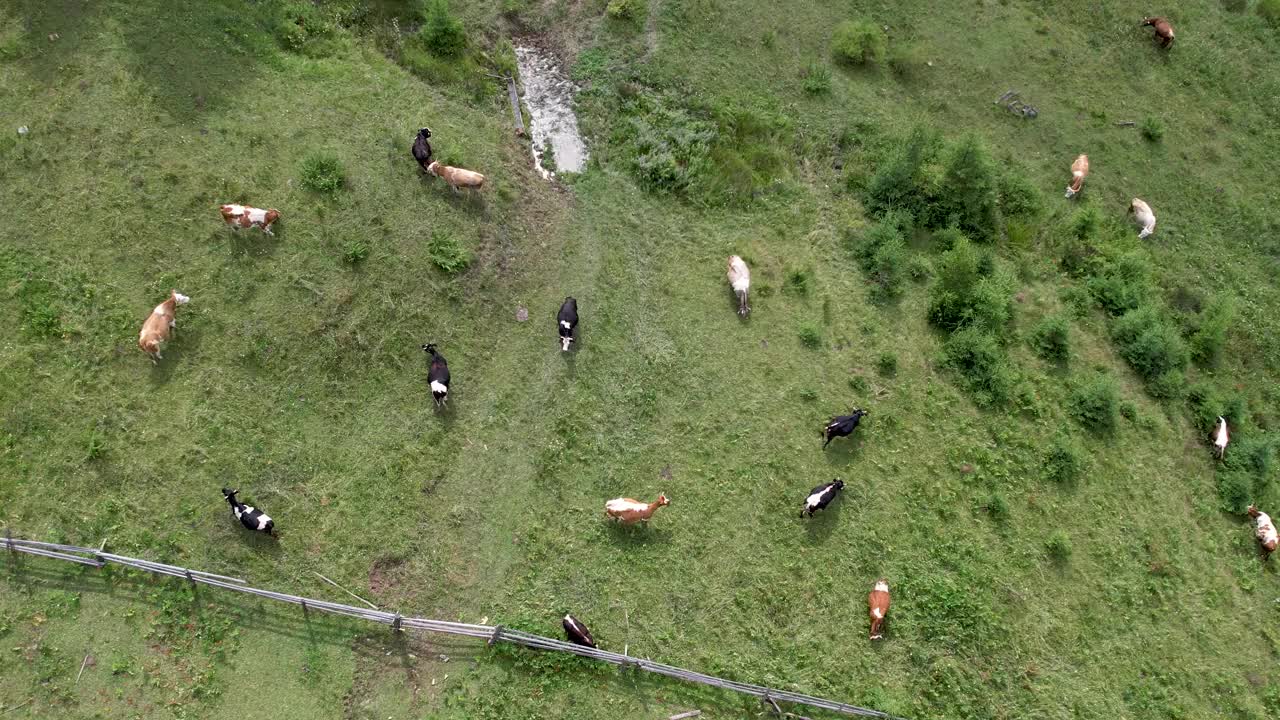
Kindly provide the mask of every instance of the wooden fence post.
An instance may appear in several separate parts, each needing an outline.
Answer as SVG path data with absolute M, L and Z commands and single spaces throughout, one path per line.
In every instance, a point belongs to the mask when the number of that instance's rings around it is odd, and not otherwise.
M 402 617 L 398 612 L 394 617 L 392 626 L 393 632 L 397 633 L 401 632 L 401 625 Z

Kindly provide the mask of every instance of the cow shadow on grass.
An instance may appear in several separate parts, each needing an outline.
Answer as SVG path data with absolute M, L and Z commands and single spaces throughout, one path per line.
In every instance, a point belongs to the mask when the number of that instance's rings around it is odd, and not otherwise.
M 228 229 L 224 230 L 226 242 L 231 256 L 236 259 L 241 259 L 257 257 L 270 257 L 274 255 L 281 241 L 284 230 L 277 222 L 273 229 L 274 235 L 269 235 L 256 229 L 248 229 L 236 231 Z
M 864 444 L 862 438 L 838 438 L 832 441 L 823 451 L 824 459 L 831 468 L 843 469 L 849 466 L 861 458 Z
M 826 508 L 815 513 L 813 517 L 802 517 L 802 522 L 806 523 L 806 543 L 812 545 L 822 544 L 829 538 L 839 524 L 843 506 L 848 499 L 845 495 L 843 491 Z
M 667 542 L 670 537 L 670 532 L 667 528 L 651 527 L 646 523 L 642 522 L 629 526 L 613 520 L 603 520 L 606 524 L 605 532 L 615 544 L 626 547 L 638 547 Z
M 166 385 L 182 365 L 184 356 L 197 350 L 200 344 L 202 333 L 197 329 L 184 329 L 180 324 L 161 351 L 162 359 L 157 362 L 151 364 L 150 381 L 154 387 Z M 144 353 L 143 357 L 148 358 Z

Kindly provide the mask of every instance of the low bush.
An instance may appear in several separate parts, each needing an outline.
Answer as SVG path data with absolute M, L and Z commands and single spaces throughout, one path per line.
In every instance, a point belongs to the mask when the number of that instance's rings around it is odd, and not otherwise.
M 1273 465 L 1276 441 L 1261 432 L 1253 432 L 1246 435 L 1236 435 L 1224 456 L 1223 465 L 1228 470 L 1248 473 L 1260 483 L 1267 483 Z
M 1254 479 L 1249 473 L 1237 471 L 1221 470 L 1216 474 L 1217 486 L 1223 509 L 1233 513 L 1243 513 L 1253 501 L 1255 484 Z
M 1064 564 L 1068 562 L 1073 552 L 1073 549 L 1069 537 L 1064 531 L 1059 530 L 1052 533 L 1046 542 L 1046 550 L 1051 560 L 1058 564 Z
M 798 331 L 799 338 L 804 346 L 811 349 L 819 349 L 823 344 L 823 338 L 821 330 L 815 325 L 806 323 L 801 325 Z
M 940 364 L 956 373 L 962 386 L 980 407 L 1004 404 L 1009 398 L 1015 385 L 1016 378 L 999 342 L 989 333 L 980 328 L 968 327 L 955 332 L 944 344 Z
M 1003 522 L 1009 518 L 1009 510 L 1007 502 L 1001 493 L 996 492 L 991 495 L 983 507 L 988 513 L 992 519 L 998 522 Z
M 900 295 L 906 274 L 907 250 L 897 215 L 891 213 L 869 229 L 854 249 L 855 256 L 871 281 L 873 299 L 883 302 L 893 299 Z
M 633 157 L 632 166 L 642 186 L 651 191 L 659 193 L 678 193 L 686 191 L 695 179 L 708 168 L 710 151 L 716 136 L 716 129 L 711 123 L 696 119 L 682 109 L 674 108 L 661 100 L 641 100 L 634 104 L 643 106 L 636 115 L 630 118 L 630 144 Z
M 809 64 L 802 73 L 802 86 L 806 93 L 817 96 L 830 94 L 832 86 L 832 77 L 830 69 L 826 64 L 815 61 Z
M 968 326 L 977 326 L 997 333 L 1007 326 L 1013 315 L 1014 282 L 1012 276 L 994 271 L 994 260 L 989 253 L 982 253 L 966 239 L 961 237 L 953 241 L 953 247 L 943 254 L 939 262 L 938 277 L 932 289 L 928 314 L 931 323 L 943 329 L 954 330 Z
M 1097 434 L 1105 434 L 1113 432 L 1117 424 L 1119 400 L 1119 392 L 1115 380 L 1108 375 L 1098 374 L 1079 380 L 1075 383 L 1070 396 L 1070 412 L 1084 427 Z
M 1234 302 L 1229 296 L 1217 295 L 1210 300 L 1190 324 L 1188 342 L 1192 358 L 1199 364 L 1209 367 L 1216 365 L 1226 340 L 1226 334 L 1235 317 L 1236 311 Z
M 890 70 L 900 79 L 906 81 L 916 80 L 924 73 L 928 66 L 927 54 L 922 46 L 915 44 L 903 44 L 895 46 L 889 50 L 887 60 Z
M 886 57 L 887 41 L 882 29 L 870 21 L 846 21 L 838 25 L 832 38 L 832 50 L 836 58 L 847 63 L 857 65 L 878 64 Z
M 895 353 L 885 353 L 880 355 L 877 361 L 877 369 L 880 375 L 885 376 L 891 376 L 896 375 L 898 367 L 898 359 Z
M 1203 437 L 1208 438 L 1215 429 L 1219 417 L 1224 417 L 1232 427 L 1238 428 L 1248 415 L 1248 407 L 1245 398 L 1238 391 L 1223 392 L 1208 382 L 1200 381 L 1188 387 L 1186 395 L 1188 411 L 1194 428 Z
M 1183 373 L 1189 364 L 1190 354 L 1177 329 L 1153 306 L 1145 306 L 1128 312 L 1113 324 L 1111 334 L 1120 354 L 1140 376 L 1149 382 L 1159 380 L 1168 385 L 1169 379 L 1162 377 L 1171 372 L 1179 374 Z
M 336 156 L 328 153 L 312 153 L 304 158 L 301 167 L 301 183 L 303 187 L 314 192 L 331 193 L 335 192 L 342 188 L 345 183 L 344 169 Z
M 931 223 L 939 226 L 955 225 L 978 242 L 993 242 L 999 237 L 1001 225 L 997 189 L 999 175 L 987 149 L 976 135 L 967 135 L 953 149 L 946 162 L 942 184 L 946 191 L 935 198 L 934 216 L 942 222 Z
M 785 273 L 784 292 L 807 298 L 812 292 L 816 282 L 813 270 L 809 266 L 799 268 L 788 268 Z
M 929 209 L 932 194 L 928 165 L 936 157 L 942 141 L 934 130 L 919 125 L 887 160 L 878 164 L 876 171 L 868 183 L 864 203 L 871 213 L 880 214 L 895 210 L 904 211 L 914 217 L 924 217 Z
M 469 265 L 471 261 L 470 253 L 457 240 L 453 235 L 443 230 L 436 229 L 432 231 L 428 246 L 428 253 L 433 263 L 444 272 L 451 275 L 464 271 Z
M 932 269 L 927 259 L 918 255 L 913 255 L 909 261 L 907 267 L 907 274 L 913 281 L 922 282 L 929 279 L 932 274 Z
M 1280 0 L 1258 0 L 1256 7 L 1257 13 L 1265 20 L 1274 27 L 1280 28 Z
M 1070 322 L 1065 316 L 1058 314 L 1046 317 L 1036 325 L 1031 334 L 1031 344 L 1039 356 L 1046 360 L 1053 362 L 1067 362 L 1070 352 Z
M 1058 484 L 1067 485 L 1075 483 L 1083 474 L 1085 466 L 1085 455 L 1078 443 L 1066 436 L 1060 436 L 1053 441 L 1043 461 L 1043 471 L 1046 478 Z
M 1113 261 L 1105 263 L 1100 271 L 1088 279 L 1087 286 L 1097 302 L 1109 314 L 1115 316 L 1122 315 L 1149 303 L 1155 296 L 1155 291 L 1150 262 L 1142 251 L 1132 251 L 1121 255 Z
M 634 20 L 642 16 L 646 10 L 644 0 L 609 0 L 606 10 L 608 17 L 615 20 Z
M 1044 197 L 1038 187 L 1023 175 L 1011 172 L 1006 172 L 1000 175 L 998 185 L 998 194 L 1000 209 L 1004 217 L 1028 219 L 1040 216 L 1045 208 Z
M 370 250 L 368 245 L 363 239 L 352 239 L 346 243 L 343 249 L 343 259 L 350 264 L 358 264 L 367 258 Z
M 1162 140 L 1165 130 L 1163 122 L 1159 118 L 1152 116 L 1145 117 L 1140 126 L 1140 132 L 1145 139 L 1151 142 L 1158 142 Z
M 462 22 L 450 12 L 447 0 L 427 0 L 424 10 L 424 19 L 418 34 L 420 40 L 425 48 L 434 55 L 450 58 L 460 56 L 467 47 L 467 36 Z

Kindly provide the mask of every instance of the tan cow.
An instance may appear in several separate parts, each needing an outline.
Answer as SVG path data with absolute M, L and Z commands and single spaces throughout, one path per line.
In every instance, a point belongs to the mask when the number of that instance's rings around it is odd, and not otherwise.
M 460 186 L 469 189 L 480 190 L 485 182 L 485 176 L 477 172 L 449 166 L 433 161 L 427 167 L 427 171 L 433 176 L 443 178 L 451 187 L 456 194 Z
M 642 521 L 648 521 L 658 508 L 669 504 L 669 500 L 664 494 L 660 494 L 654 503 L 646 503 L 629 498 L 617 498 L 606 502 L 606 516 L 628 526 Z
M 153 311 L 145 320 L 139 335 L 139 347 L 151 357 L 153 363 L 157 363 L 162 358 L 161 353 L 162 348 L 176 328 L 175 314 L 176 306 L 189 302 L 190 298 L 173 290 L 169 298 L 155 307 Z
M 1087 154 L 1081 154 L 1076 158 L 1071 167 L 1072 175 L 1072 183 L 1067 187 L 1065 197 L 1070 199 L 1081 191 L 1083 183 L 1089 172 L 1089 160 Z

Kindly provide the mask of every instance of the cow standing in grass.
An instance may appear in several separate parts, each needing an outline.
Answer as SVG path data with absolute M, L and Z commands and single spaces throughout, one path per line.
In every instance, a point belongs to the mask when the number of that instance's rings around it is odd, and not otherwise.
M 870 621 L 870 640 L 883 639 L 882 626 L 888 611 L 890 603 L 889 587 L 885 579 L 881 578 L 875 584 L 868 598 Z
M 811 519 L 815 512 L 826 508 L 843 488 L 844 484 L 842 480 L 836 479 L 831 482 L 813 488 L 804 503 L 800 517 L 804 518 L 807 514 Z
M 750 272 L 748 267 L 741 257 L 734 255 L 729 257 L 727 276 L 729 283 L 739 302 L 738 314 L 745 318 L 749 312 L 748 298 L 750 285 Z
M 576 299 L 572 297 L 567 297 L 560 308 L 557 315 L 557 325 L 559 338 L 563 351 L 567 352 L 574 339 L 575 328 L 578 323 L 578 315 Z
M 1251 504 L 1248 509 L 1248 515 L 1255 520 L 1255 534 L 1260 545 L 1268 557 L 1280 544 L 1280 537 L 1277 533 L 1277 529 L 1269 516 Z
M 1162 17 L 1145 17 L 1140 25 L 1144 27 L 1149 26 L 1154 28 L 1154 33 L 1153 38 L 1161 47 L 1166 49 L 1170 47 L 1174 40 L 1175 34 L 1172 26 L 1166 18 Z
M 1081 154 L 1076 158 L 1071 167 L 1072 177 L 1072 183 L 1067 187 L 1065 197 L 1069 199 L 1078 194 L 1082 189 L 1083 183 L 1089 172 L 1089 162 L 1087 154 Z
M 161 352 L 164 345 L 176 329 L 176 306 L 188 303 L 190 298 L 172 289 L 170 297 L 155 307 L 152 312 L 145 320 L 139 335 L 139 347 L 152 358 L 153 363 L 158 363 L 162 358 Z
M 431 135 L 429 128 L 424 127 L 419 130 L 411 149 L 412 155 L 418 163 L 423 171 L 428 171 L 429 166 L 433 160 L 433 152 L 428 140 Z
M 247 529 L 273 536 L 274 522 L 270 517 L 260 510 L 239 501 L 236 496 L 239 491 L 223 487 L 222 492 L 232 509 L 234 517 Z
M 437 406 L 442 407 L 447 403 L 448 391 L 450 380 L 450 373 L 446 359 L 438 353 L 434 342 L 422 345 L 422 350 L 431 356 L 428 375 L 429 388 Z
M 823 449 L 834 439 L 838 437 L 846 437 L 852 434 L 859 424 L 862 417 L 868 414 L 868 411 L 856 407 L 849 415 L 833 417 L 825 427 L 822 434 L 825 438 Z
M 562 625 L 569 642 L 579 645 L 592 648 L 598 648 L 590 631 L 578 620 L 568 613 L 563 618 Z

